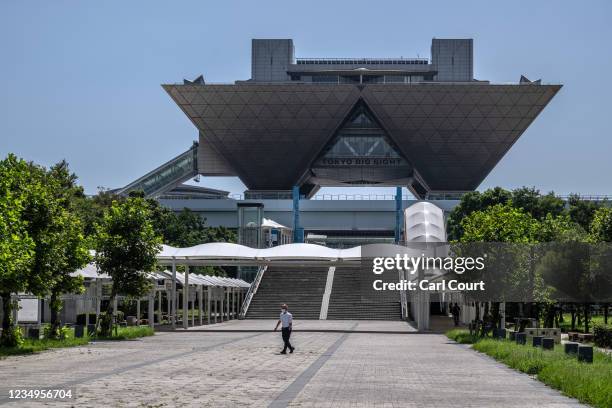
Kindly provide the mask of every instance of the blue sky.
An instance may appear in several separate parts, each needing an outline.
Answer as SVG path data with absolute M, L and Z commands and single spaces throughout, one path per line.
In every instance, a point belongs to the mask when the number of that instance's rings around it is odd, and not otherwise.
M 550 83 L 563 83 L 563 89 L 481 185 L 480 189 L 498 185 L 509 188 L 527 185 L 546 191 L 612 194 L 612 130 L 612 79 L 612 7 L 609 1 L 515 1 L 511 2 L 465 1 L 412 2 L 408 1 L 230 1 L 10 1 L 0 1 L 0 157 L 12 152 L 46 166 L 65 158 L 90 194 L 99 186 L 120 187 L 188 148 L 197 137 L 196 129 L 159 86 L 203 74 L 210 82 L 229 82 L 250 77 L 250 38 L 294 38 L 297 57 L 428 57 L 431 38 L 474 38 L 475 77 L 500 83 L 518 81 L 521 74 Z M 202 178 L 202 184 L 241 193 L 244 188 L 238 180 Z

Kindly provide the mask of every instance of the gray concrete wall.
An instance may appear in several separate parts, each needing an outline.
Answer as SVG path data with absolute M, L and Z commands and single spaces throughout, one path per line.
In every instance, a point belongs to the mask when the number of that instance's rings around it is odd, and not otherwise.
M 432 64 L 437 68 L 438 72 L 435 81 L 456 81 L 460 82 L 473 80 L 473 39 L 433 39 L 431 47 L 431 56 Z
M 251 78 L 256 81 L 270 82 L 279 81 L 285 81 L 291 79 L 287 74 L 288 67 L 294 62 L 294 48 L 292 39 L 252 39 L 252 73 Z

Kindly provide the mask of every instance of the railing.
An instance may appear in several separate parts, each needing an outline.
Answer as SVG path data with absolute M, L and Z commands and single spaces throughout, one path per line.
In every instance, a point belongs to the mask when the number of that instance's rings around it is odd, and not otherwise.
M 409 59 L 401 58 L 298 58 L 296 61 L 296 65 L 354 65 L 358 64 L 381 65 L 426 65 L 430 63 L 428 58 L 407 58 Z
M 315 82 L 295 81 L 288 80 L 284 81 L 266 81 L 241 80 L 233 82 L 206 82 L 206 84 L 192 84 L 174 83 L 168 85 L 185 86 L 224 86 L 247 85 L 259 86 L 264 85 L 271 85 L 275 86 L 292 84 L 305 86 L 312 85 L 360 85 L 359 83 L 339 83 L 334 82 L 328 83 Z M 493 86 L 520 85 L 518 82 L 506 82 L 492 83 L 487 80 L 457 81 L 435 81 L 402 82 L 372 83 L 372 85 L 392 85 L 415 86 L 438 85 L 489 85 Z M 543 82 L 539 85 L 531 84 L 523 84 L 532 86 L 549 85 L 561 85 L 561 83 L 553 82 Z M 370 83 L 363 83 L 362 85 L 369 85 Z M 368 72 L 373 73 L 373 71 Z
M 267 264 L 266 266 L 261 266 L 245 297 L 239 317 L 240 319 L 244 319 L 245 317 L 253 297 L 256 293 L 260 283 L 267 268 Z
M 243 200 L 255 200 L 276 199 L 291 200 L 290 194 L 280 193 L 266 193 L 260 196 L 251 194 L 245 199 L 244 194 L 234 193 L 224 196 L 212 196 L 208 197 L 188 196 L 181 197 L 175 196 L 163 196 L 163 200 L 174 200 L 209 199 L 213 200 L 220 199 L 228 199 L 241 201 Z M 339 201 L 366 200 L 395 201 L 395 195 L 391 194 L 319 194 L 308 199 L 315 201 Z M 578 195 L 579 199 L 585 201 L 612 201 L 612 195 L 596 194 L 586 194 L 584 195 Z M 428 200 L 460 200 L 462 194 L 456 193 L 441 193 L 429 195 Z M 402 195 L 402 201 L 413 201 L 418 199 L 413 197 Z M 568 194 L 556 196 L 566 201 L 572 196 Z M 307 199 L 303 195 L 300 199 Z
M 590 194 L 584 194 L 586 195 L 579 194 L 581 195 L 577 195 L 580 200 L 585 201 L 612 201 L 612 195 Z M 560 198 L 565 201 L 569 200 L 569 198 L 573 196 L 571 195 L 559 195 L 558 198 Z

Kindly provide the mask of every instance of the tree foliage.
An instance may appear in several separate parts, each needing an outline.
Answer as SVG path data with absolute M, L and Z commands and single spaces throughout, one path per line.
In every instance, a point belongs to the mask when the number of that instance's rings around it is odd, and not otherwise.
M 487 190 L 483 193 L 476 191 L 467 193 L 463 195 L 460 202 L 449 215 L 447 225 L 448 240 L 459 240 L 463 234 L 463 228 L 461 224 L 464 219 L 474 212 L 483 210 L 494 205 L 507 203 L 511 198 L 511 193 L 497 186 L 496 188 Z
M 111 297 L 121 294 L 128 296 L 139 296 L 146 292 L 148 285 L 145 273 L 153 271 L 156 265 L 156 255 L 161 249 L 162 240 L 153 227 L 150 208 L 143 198 L 131 197 L 121 202 L 114 202 L 104 215 L 102 222 L 99 226 L 95 246 L 96 252 L 95 261 L 101 271 L 110 275 L 113 281 Z
M 0 295 L 3 305 L 2 335 L 0 339 L 0 346 L 14 346 L 18 343 L 19 339 L 12 327 L 12 310 L 11 293 L 18 293 L 28 289 L 28 280 L 23 271 L 28 270 L 32 263 L 34 243 L 27 231 L 27 222 L 23 215 L 28 204 L 30 193 L 23 188 L 29 180 L 28 174 L 29 170 L 27 164 L 22 160 L 17 159 L 13 154 L 0 162 Z
M 162 231 L 165 242 L 170 245 L 181 247 L 185 247 L 212 242 L 235 242 L 236 238 L 234 233 L 225 227 L 210 227 L 206 225 L 206 219 L 200 216 L 196 213 L 186 208 L 178 214 L 172 213 L 164 220 Z
M 594 215 L 598 208 L 599 208 L 603 205 L 597 202 L 581 199 L 579 195 L 573 194 L 568 197 L 568 213 L 572 221 L 582 227 L 585 231 L 589 230 Z
M 130 197 L 124 200 L 113 202 L 110 208 L 105 211 L 102 221 L 98 228 L 95 243 L 95 261 L 99 269 L 111 277 L 112 283 L 109 306 L 107 316 L 111 315 L 113 302 L 118 294 L 130 297 L 140 297 L 148 291 L 150 283 L 146 273 L 154 271 L 156 264 L 156 255 L 161 249 L 162 237 L 157 234 L 153 225 L 151 208 L 145 199 L 141 197 Z M 108 335 L 111 329 L 111 325 L 107 324 L 102 327 L 103 334 Z
M 601 207 L 594 212 L 590 228 L 590 237 L 592 242 L 612 242 L 612 208 L 606 207 Z
M 524 187 L 511 191 L 497 187 L 483 192 L 474 192 L 466 193 L 462 198 L 460 202 L 449 215 L 447 225 L 448 239 L 452 241 L 461 239 L 464 232 L 461 222 L 475 211 L 482 211 L 499 204 L 506 204 L 511 203 L 512 207 L 519 209 L 528 214 L 537 221 L 544 221 L 548 216 L 557 217 L 565 214 L 565 203 L 560 198 L 555 196 L 554 193 L 542 194 L 537 189 Z
M 82 187 L 76 185 L 77 176 L 70 172 L 67 162 L 63 161 L 53 166 L 45 175 L 46 184 L 52 191 L 52 199 L 56 201 L 57 211 L 49 228 L 57 239 L 53 242 L 55 262 L 48 265 L 53 268 L 52 273 L 53 278 L 49 281 L 48 288 L 50 294 L 51 322 L 51 327 L 48 332 L 51 337 L 58 337 L 61 332 L 61 322 L 58 316 L 62 306 L 61 295 L 67 293 L 80 293 L 84 290 L 82 276 L 72 277 L 73 272 L 85 266 L 91 259 L 88 246 L 84 236 L 83 225 L 75 210 L 78 201 L 84 197 Z
M 463 231 L 461 242 L 498 242 L 521 243 L 531 243 L 536 241 L 538 234 L 539 222 L 521 209 L 515 208 L 511 203 L 507 203 L 494 205 L 484 210 L 475 211 L 461 221 L 461 227 Z

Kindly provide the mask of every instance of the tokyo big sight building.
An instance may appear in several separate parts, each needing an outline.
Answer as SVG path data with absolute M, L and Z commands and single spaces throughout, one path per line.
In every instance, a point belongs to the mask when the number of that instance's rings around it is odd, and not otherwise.
M 474 191 L 557 93 L 562 85 L 547 85 L 521 77 L 516 84 L 495 84 L 474 78 L 473 39 L 432 39 L 430 58 L 296 58 L 292 39 L 252 39 L 251 78 L 230 84 L 209 84 L 203 76 L 177 84 L 162 85 L 164 89 L 197 129 L 199 139 L 189 150 L 123 188 L 122 193 L 139 188 L 177 211 L 186 207 L 205 215 L 209 224 L 240 228 L 247 220 L 240 208 L 253 206 L 258 208 L 255 226 L 264 215 L 279 223 L 304 230 L 305 236 L 327 237 L 327 244 L 338 245 L 343 239 L 352 244 L 396 237 L 401 224 L 393 200 L 355 201 L 325 201 L 311 200 L 322 186 L 384 186 L 407 187 L 416 198 L 431 200 L 448 212 L 463 192 Z M 183 185 L 186 180 L 199 176 L 238 176 L 247 189 L 241 199 L 232 199 L 223 191 Z M 292 199 L 299 193 L 299 220 Z

